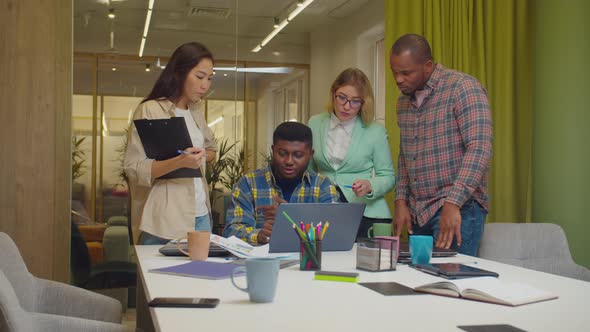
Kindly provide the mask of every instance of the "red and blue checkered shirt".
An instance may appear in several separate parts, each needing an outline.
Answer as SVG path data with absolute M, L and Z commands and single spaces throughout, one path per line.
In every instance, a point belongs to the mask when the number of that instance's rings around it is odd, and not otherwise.
M 445 68 L 438 63 L 425 86 L 425 98 L 418 108 L 414 96 L 400 96 L 397 103 L 397 120 L 400 131 L 399 178 L 396 187 L 396 200 L 402 199 L 407 202 L 412 214 L 412 221 L 423 227 L 447 201 L 460 207 L 472 197 L 487 210 L 489 197 L 487 192 L 488 176 L 492 151 L 492 119 L 486 91 L 476 79 L 466 74 Z

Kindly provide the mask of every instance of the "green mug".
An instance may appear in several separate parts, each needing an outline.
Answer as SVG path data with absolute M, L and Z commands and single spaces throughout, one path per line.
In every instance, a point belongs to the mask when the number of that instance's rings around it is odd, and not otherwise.
M 375 223 L 368 229 L 367 233 L 367 237 L 372 238 L 378 236 L 392 236 L 392 224 L 388 223 Z

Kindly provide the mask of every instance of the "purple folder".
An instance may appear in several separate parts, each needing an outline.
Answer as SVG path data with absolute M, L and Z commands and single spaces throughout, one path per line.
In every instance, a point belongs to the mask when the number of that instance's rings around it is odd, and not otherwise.
M 229 263 L 223 263 L 203 261 L 192 261 L 188 263 L 162 268 L 149 270 L 149 272 L 191 277 L 209 279 L 223 279 L 230 278 L 233 270 L 240 265 Z M 235 275 L 238 276 L 244 275 L 244 272 L 240 272 Z

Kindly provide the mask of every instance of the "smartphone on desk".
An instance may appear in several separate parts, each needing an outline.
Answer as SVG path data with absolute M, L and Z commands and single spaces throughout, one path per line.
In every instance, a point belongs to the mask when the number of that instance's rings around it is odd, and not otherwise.
M 217 298 L 184 298 L 162 297 L 157 297 L 148 303 L 149 306 L 154 307 L 175 307 L 179 308 L 183 307 L 192 308 L 215 308 L 219 304 L 220 300 Z

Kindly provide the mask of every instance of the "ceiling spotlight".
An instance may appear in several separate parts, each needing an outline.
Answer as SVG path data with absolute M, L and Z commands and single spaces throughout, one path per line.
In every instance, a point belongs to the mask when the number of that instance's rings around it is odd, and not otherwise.
M 275 24 L 275 28 L 258 44 L 250 51 L 255 53 L 260 51 L 264 47 L 284 28 L 298 15 L 308 6 L 315 0 L 297 0 L 296 5 L 293 9 L 288 15 L 288 16 L 281 21 L 277 27 Z
M 226 73 L 224 73 L 223 76 L 226 77 L 229 75 Z
M 150 64 L 146 64 L 145 69 L 146 72 L 150 72 L 151 71 Z
M 107 16 L 108 16 L 109 19 L 115 19 L 115 17 L 116 17 L 114 8 L 110 8 Z
M 278 17 L 274 17 L 274 23 L 273 27 L 275 28 L 279 27 L 280 21 L 279 23 L 279 19 Z
M 160 59 L 158 56 L 156 63 L 156 67 L 160 68 L 161 69 L 165 69 L 166 65 L 165 64 L 163 65 L 161 64 Z
M 281 52 L 277 51 L 273 51 L 272 54 L 276 56 L 280 56 L 281 54 Z
M 116 67 L 112 67 L 111 71 L 112 70 L 113 71 L 117 71 L 117 68 Z

